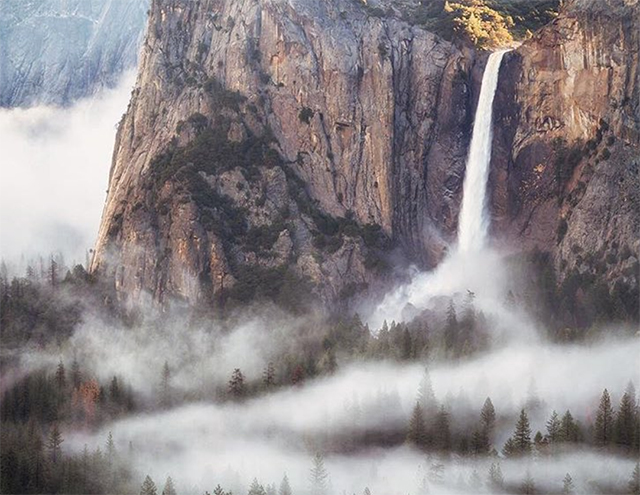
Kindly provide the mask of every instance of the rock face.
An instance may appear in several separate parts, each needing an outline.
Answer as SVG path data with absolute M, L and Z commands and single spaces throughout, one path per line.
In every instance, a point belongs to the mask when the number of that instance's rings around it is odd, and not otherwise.
M 474 56 L 428 32 L 389 16 L 374 16 L 366 6 L 352 0 L 200 0 L 160 0 L 152 3 L 148 36 L 144 44 L 137 87 L 127 113 L 119 129 L 106 205 L 92 268 L 115 278 L 117 287 L 129 296 L 148 292 L 161 301 L 167 294 L 192 301 L 246 283 L 245 272 L 291 266 L 295 275 L 316 281 L 324 299 L 333 299 L 351 288 L 372 283 L 379 275 L 383 252 L 393 243 L 422 264 L 435 265 L 455 228 L 473 109 L 471 88 Z M 257 250 L 252 241 L 259 231 L 269 240 Z M 232 216 L 246 223 L 233 232 Z
M 519 249 L 539 248 L 551 252 L 561 282 L 575 281 L 588 288 L 602 284 L 623 300 L 638 300 L 638 260 L 640 248 L 640 183 L 638 172 L 640 165 L 640 4 L 635 0 L 576 0 L 568 3 L 557 19 L 516 50 L 505 57 L 496 102 L 494 161 L 492 176 L 494 230 L 506 243 Z
M 484 57 L 401 20 L 402 16 L 351 0 L 154 0 L 137 85 L 118 134 L 107 199 L 92 268 L 113 280 L 120 293 L 134 299 L 148 293 L 157 301 L 178 297 L 193 302 L 209 298 L 223 302 L 226 293 L 249 299 L 271 287 L 278 289 L 311 281 L 324 301 L 334 300 L 380 280 L 391 245 L 421 266 L 435 266 L 455 234 L 467 150 Z M 562 280 L 580 275 L 604 284 L 628 299 L 637 290 L 639 101 L 638 64 L 638 5 L 636 0 L 572 0 L 557 19 L 504 59 L 495 104 L 493 168 L 490 176 L 495 237 L 520 251 L 536 247 L 551 253 Z M 392 4 L 400 9 L 406 7 L 407 0 Z
M 39 103 L 65 105 L 80 97 L 89 95 L 98 87 L 115 85 L 122 71 L 135 67 L 147 16 L 148 0 L 39 0 L 35 1 L 15 0 L 4 0 L 0 6 L 0 107 L 32 106 Z

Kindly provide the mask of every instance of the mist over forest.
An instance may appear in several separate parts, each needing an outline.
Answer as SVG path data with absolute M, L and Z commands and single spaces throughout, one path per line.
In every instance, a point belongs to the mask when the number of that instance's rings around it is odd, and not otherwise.
M 120 83 L 59 107 L 0 108 L 0 494 L 219 495 L 640 494 L 640 338 L 638 152 L 640 140 L 637 49 L 635 4 L 627 0 L 448 0 L 234 0 L 208 1 L 154 0 L 136 77 L 131 69 L 119 75 Z M 100 24 L 120 11 L 106 1 L 105 14 L 92 24 L 115 53 L 125 45 L 110 42 L 109 29 L 128 27 L 119 17 L 102 29 Z M 81 4 L 64 2 L 64 15 L 48 4 L 50 21 L 90 22 Z M 102 51 L 93 37 L 87 52 L 100 64 Z M 25 30 L 15 1 L 10 20 Z M 120 4 L 133 32 L 137 20 Z M 70 78 L 82 91 L 86 73 Z M 39 82 L 19 80 L 22 92 Z

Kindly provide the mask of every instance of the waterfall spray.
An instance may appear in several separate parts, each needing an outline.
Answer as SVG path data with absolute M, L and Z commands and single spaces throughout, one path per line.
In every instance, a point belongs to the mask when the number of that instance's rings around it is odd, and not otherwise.
M 498 80 L 498 75 L 502 59 L 506 50 L 494 52 L 490 55 L 484 72 L 479 100 L 476 111 L 472 137 L 467 163 L 463 191 L 463 197 L 459 219 L 458 234 L 458 248 L 460 252 L 479 251 L 484 247 L 489 223 L 489 219 L 486 210 L 486 193 L 492 142 L 492 107 Z

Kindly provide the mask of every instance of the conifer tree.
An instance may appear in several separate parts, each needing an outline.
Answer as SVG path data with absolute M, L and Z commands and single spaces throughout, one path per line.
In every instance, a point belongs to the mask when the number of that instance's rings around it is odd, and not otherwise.
M 157 495 L 157 489 L 155 484 L 151 478 L 147 475 L 141 487 L 140 494 L 141 495 Z
M 52 463 L 56 464 L 60 458 L 61 454 L 61 445 L 64 441 L 63 439 L 57 423 L 54 423 L 49 433 L 47 443 L 47 449 L 50 451 Z
M 488 475 L 488 484 L 491 489 L 495 491 L 499 491 L 503 489 L 504 485 L 504 478 L 502 473 L 501 468 L 499 463 L 492 463 Z
M 367 487 L 366 486 L 363 492 L 363 495 L 371 495 L 371 492 L 369 488 Z
M 230 396 L 235 399 L 239 399 L 243 397 L 245 393 L 245 381 L 244 376 L 239 368 L 236 368 L 233 372 L 230 380 L 228 386 L 228 391 Z
M 71 374 L 72 384 L 75 389 L 79 388 L 82 382 L 82 375 L 79 363 L 77 359 L 78 358 L 74 358 L 71 368 Z
M 275 367 L 272 361 L 269 361 L 263 372 L 263 384 L 266 389 L 271 389 L 275 384 Z
M 484 430 L 490 435 L 492 434 L 495 426 L 496 415 L 494 406 L 490 398 L 488 396 L 484 403 L 483 407 L 481 411 L 481 423 Z
M 313 459 L 310 475 L 311 495 L 324 495 L 327 493 L 328 485 L 328 478 L 329 476 L 324 466 L 324 458 L 320 453 L 316 453 Z
M 563 480 L 563 489 L 562 491 L 563 495 L 571 495 L 575 493 L 575 489 L 572 478 L 569 473 L 567 473 Z
M 435 484 L 441 484 L 444 480 L 444 471 L 445 467 L 444 464 L 437 462 L 433 462 L 430 466 L 428 475 L 429 481 Z
M 162 406 L 167 407 L 171 405 L 171 370 L 169 366 L 168 361 L 165 360 L 162 370 L 161 374 L 160 387 L 160 399 Z
M 635 444 L 635 439 L 637 420 L 637 413 L 636 406 L 629 391 L 628 391 L 623 394 L 616 416 L 615 431 L 616 443 L 627 448 L 631 448 Z
M 109 432 L 106 444 L 106 453 L 108 465 L 111 467 L 113 463 L 115 460 L 116 451 L 115 447 L 115 443 L 113 439 L 112 432 Z
M 219 484 L 218 484 L 214 490 L 214 495 L 231 495 L 231 492 L 225 492 Z
M 427 442 L 427 432 L 424 418 L 422 408 L 419 402 L 417 402 L 413 410 L 409 425 L 407 437 L 408 442 L 420 449 L 424 448 Z
M 520 493 L 527 495 L 531 495 L 536 493 L 535 483 L 529 471 L 527 471 L 525 478 L 522 483 L 520 489 Z
M 266 495 L 266 492 L 263 486 L 258 482 L 257 478 L 254 478 L 248 492 L 248 495 Z
M 477 491 L 481 491 L 483 485 L 482 480 L 480 476 L 476 470 L 473 470 L 473 471 L 469 479 L 469 486 L 472 490 Z
M 450 300 L 449 305 L 447 311 L 447 321 L 446 326 L 444 332 L 444 336 L 445 344 L 446 348 L 449 353 L 455 353 L 458 339 L 458 325 L 456 311 L 455 306 L 453 300 Z
M 439 408 L 432 384 L 429 371 L 426 366 L 418 390 L 418 397 L 417 399 L 424 412 L 428 415 L 435 415 Z
M 640 462 L 637 462 L 628 485 L 629 490 L 631 494 L 636 495 L 640 495 Z
M 56 380 L 56 384 L 58 391 L 64 391 L 66 384 L 66 373 L 64 365 L 61 359 L 56 370 L 55 378 Z
M 561 422 L 558 415 L 554 409 L 550 418 L 546 424 L 547 433 L 547 437 L 550 443 L 555 443 L 561 440 Z
M 505 457 L 511 457 L 515 456 L 519 453 L 514 440 L 511 436 L 510 438 L 509 437 L 506 442 L 504 446 L 502 452 Z
M 162 495 L 177 495 L 175 487 L 172 479 L 169 475 L 166 480 L 165 485 L 162 492 Z
M 611 442 L 613 438 L 614 414 L 611 404 L 610 396 L 606 388 L 604 389 L 596 416 L 594 434 L 595 440 L 598 445 L 605 445 Z
M 292 495 L 292 491 L 287 474 L 285 473 L 281 482 L 279 490 L 279 495 Z
M 524 409 L 522 409 L 516 427 L 513 437 L 514 445 L 518 454 L 523 455 L 530 453 L 531 447 L 531 430 L 528 417 Z
M 112 402 L 119 404 L 121 399 L 121 395 L 119 383 L 117 377 L 113 376 L 110 384 L 109 391 L 109 396 Z
M 578 430 L 578 426 L 569 410 L 567 410 L 564 415 L 561 422 L 560 437 L 561 441 L 566 442 L 577 442 L 579 437 Z
M 450 432 L 449 415 L 444 405 L 442 405 L 435 419 L 434 424 L 433 433 L 436 447 L 443 451 L 447 451 L 450 449 L 451 437 Z

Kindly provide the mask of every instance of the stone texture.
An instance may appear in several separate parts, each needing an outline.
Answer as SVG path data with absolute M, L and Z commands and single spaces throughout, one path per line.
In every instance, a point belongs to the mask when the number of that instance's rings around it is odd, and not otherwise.
M 638 167 L 640 163 L 640 75 L 639 66 L 640 34 L 640 6 L 636 0 L 576 0 L 567 3 L 558 18 L 505 58 L 496 101 L 496 130 L 492 176 L 494 231 L 507 245 L 521 249 L 538 248 L 552 252 L 561 281 L 571 272 L 589 273 L 611 286 L 622 283 L 637 290 L 640 212 Z M 569 172 L 559 181 L 558 170 L 564 164 Z
M 149 32 L 143 48 L 139 77 L 130 107 L 119 129 L 104 216 L 99 235 L 93 269 L 123 274 L 118 278 L 122 291 L 167 292 L 194 299 L 191 280 L 210 262 L 213 274 L 224 271 L 225 258 L 238 255 L 220 249 L 220 242 L 198 224 L 198 215 L 192 205 L 175 205 L 175 190 L 160 191 L 170 206 L 170 225 L 158 232 L 150 205 L 146 216 L 134 214 L 135 204 L 144 201 L 143 186 L 153 161 L 174 137 L 182 145 L 194 138 L 190 131 L 176 132 L 177 125 L 197 112 L 214 121 L 218 108 L 212 108 L 202 84 L 211 76 L 248 99 L 232 117 L 235 123 L 230 138 L 240 140 L 243 134 L 263 135 L 268 127 L 277 141 L 277 149 L 322 211 L 338 218 L 350 214 L 361 224 L 376 224 L 407 253 L 423 265 L 433 266 L 454 234 L 472 113 L 470 75 L 476 57 L 472 51 L 463 51 L 428 32 L 391 17 L 383 19 L 369 15 L 363 5 L 351 0 L 282 0 L 198 1 L 163 0 L 152 3 Z M 261 225 L 286 205 L 293 213 L 292 250 L 299 272 L 323 284 L 326 299 L 339 294 L 344 285 L 372 283 L 372 276 L 363 264 L 366 255 L 361 244 L 350 242 L 315 267 L 309 219 L 299 215 L 287 192 L 283 171 L 277 168 L 263 174 L 263 182 L 245 188 L 246 194 L 235 190 L 241 179 L 236 171 L 208 180 L 211 185 L 246 209 L 250 225 Z M 256 193 L 251 187 L 266 188 L 267 203 L 262 207 L 251 205 Z M 158 275 L 158 263 L 164 249 L 170 254 L 169 270 Z M 278 259 L 283 259 L 289 242 L 278 242 Z M 309 109 L 308 124 L 299 117 L 302 109 Z M 142 266 L 154 267 L 138 276 Z

